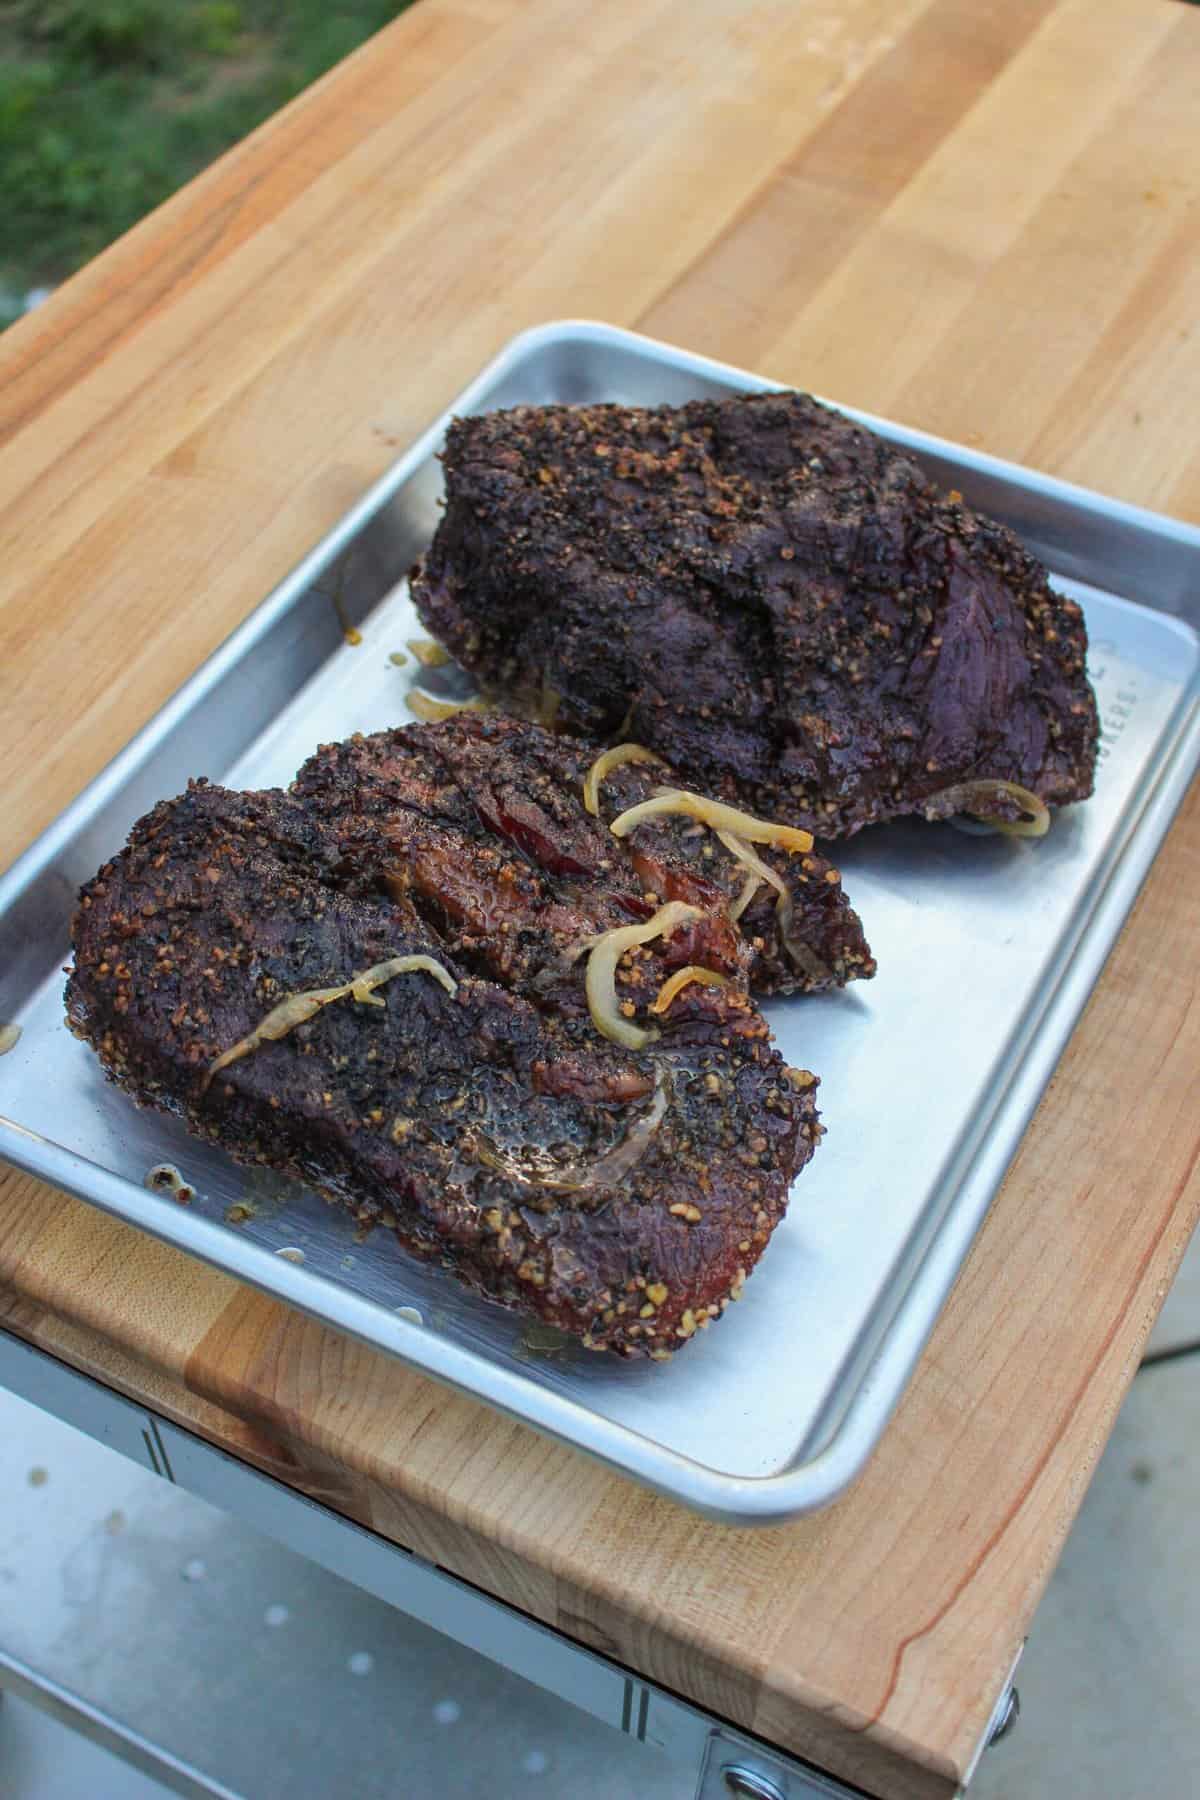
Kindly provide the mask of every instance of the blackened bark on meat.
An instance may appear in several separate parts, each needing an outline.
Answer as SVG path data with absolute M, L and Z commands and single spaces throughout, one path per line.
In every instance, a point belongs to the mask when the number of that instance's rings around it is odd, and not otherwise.
M 591 935 L 647 917 L 656 905 L 674 900 L 700 905 L 707 915 L 702 934 L 681 930 L 673 940 L 673 963 L 700 962 L 743 978 L 757 995 L 814 992 L 875 974 L 874 960 L 835 870 L 824 858 L 755 847 L 787 889 L 793 919 L 785 942 L 774 890 L 764 884 L 734 928 L 725 916 L 745 887 L 747 871 L 709 829 L 687 816 L 649 818 L 626 839 L 614 840 L 607 822 L 676 778 L 663 766 L 624 764 L 603 784 L 599 819 L 585 811 L 582 786 L 598 748 L 512 718 L 465 715 L 438 725 L 419 725 L 323 747 L 301 770 L 292 791 L 304 804 L 344 882 L 377 884 L 382 866 L 457 955 L 494 981 L 542 981 Z
M 1014 781 L 1056 806 L 1091 793 L 1098 737 L 1097 709 L 1085 672 L 1086 632 L 1079 606 L 1050 589 L 1044 569 L 1007 529 L 934 489 L 913 461 L 841 415 L 800 394 L 765 394 L 646 410 L 614 406 L 523 408 L 453 422 L 444 454 L 448 506 L 424 565 L 414 573 L 414 596 L 425 625 L 489 688 L 512 697 L 555 692 L 560 725 L 601 739 L 632 738 L 662 753 L 688 784 L 830 837 L 908 812 L 941 817 L 943 791 L 975 779 Z M 995 817 L 1019 816 L 1014 802 L 992 801 Z
M 583 994 L 583 964 L 556 954 L 565 937 L 647 907 L 615 839 L 604 845 L 620 876 L 609 891 L 582 878 L 594 834 L 556 811 L 552 782 L 531 797 L 464 774 L 421 727 L 402 756 L 399 733 L 322 752 L 291 792 L 234 793 L 199 783 L 141 820 L 125 849 L 82 890 L 73 928 L 75 959 L 66 994 L 69 1027 L 95 1048 L 108 1075 L 139 1102 L 171 1111 L 237 1159 L 294 1174 L 486 1296 L 622 1355 L 668 1355 L 735 1298 L 785 1210 L 788 1188 L 819 1137 L 812 1076 L 785 1068 L 744 988 L 685 987 L 660 1021 L 661 1035 L 642 1052 L 622 1049 L 595 1032 Z M 367 1004 L 346 996 L 214 1074 L 211 1065 L 291 994 L 334 987 L 393 956 L 431 955 L 458 985 L 452 995 L 424 971 L 397 975 Z M 650 943 L 618 978 L 618 996 L 641 1015 L 674 965 L 694 953 L 743 973 L 749 953 L 725 915 L 722 902 L 671 941 Z M 485 761 L 486 721 L 477 737 L 460 730 L 455 755 Z M 494 916 L 472 919 L 488 891 L 500 896 Z M 553 898 L 544 867 L 557 858 Z

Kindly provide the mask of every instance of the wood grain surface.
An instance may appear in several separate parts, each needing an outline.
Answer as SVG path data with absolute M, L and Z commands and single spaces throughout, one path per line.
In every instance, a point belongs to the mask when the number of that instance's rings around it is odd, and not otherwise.
M 424 0 L 0 339 L 0 855 L 6 863 L 43 827 L 507 337 L 528 324 L 574 313 L 620 322 L 1191 519 L 1200 518 L 1200 158 L 1195 156 L 1200 10 L 1162 0 L 606 0 Z M 890 1800 L 949 1795 L 961 1780 L 1076 1510 L 1199 1209 L 1195 894 L 1200 888 L 1200 795 L 1191 795 L 1037 1116 L 896 1418 L 858 1486 L 821 1516 L 754 1533 L 707 1524 L 20 1174 L 0 1173 L 0 1321 L 338 1508 L 726 1717 Z

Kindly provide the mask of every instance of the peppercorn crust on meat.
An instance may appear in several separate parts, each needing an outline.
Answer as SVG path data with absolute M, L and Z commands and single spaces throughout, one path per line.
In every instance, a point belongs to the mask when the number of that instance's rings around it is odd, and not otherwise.
M 962 811 L 1010 822 L 1070 802 L 1091 794 L 1098 739 L 1096 704 L 1085 673 L 1086 633 L 1079 606 L 1050 589 L 1045 570 L 1008 530 L 934 488 L 911 458 L 807 395 L 781 392 L 698 401 L 676 408 L 526 407 L 453 421 L 445 448 L 446 511 L 412 591 L 424 623 L 488 688 L 520 705 L 531 696 L 553 696 L 557 725 L 607 741 L 625 737 L 662 754 L 688 784 L 830 839 L 905 813 L 935 818 Z
M 437 725 L 416 725 L 324 747 L 302 768 L 292 789 L 337 848 L 343 880 L 374 880 L 381 857 L 395 860 L 394 881 L 425 909 L 456 954 L 469 955 L 490 978 L 529 980 L 595 931 L 648 916 L 656 902 L 694 902 L 712 915 L 736 908 L 752 873 L 726 839 L 687 814 L 668 813 L 645 820 L 618 842 L 609 828 L 620 816 L 678 780 L 662 761 L 618 763 L 598 783 L 596 814 L 588 812 L 584 791 L 599 748 L 509 717 L 464 715 Z M 737 916 L 747 983 L 760 996 L 820 991 L 875 974 L 875 961 L 834 866 L 813 851 L 790 854 L 758 842 L 752 856 L 767 867 Z
M 236 1158 L 294 1174 L 490 1298 L 622 1355 L 667 1357 L 735 1299 L 784 1212 L 789 1186 L 819 1140 L 813 1075 L 785 1067 L 745 986 L 759 952 L 729 916 L 729 893 L 747 871 L 733 858 L 674 853 L 688 820 L 654 821 L 621 841 L 578 800 L 589 758 L 574 745 L 566 763 L 549 735 L 509 721 L 472 719 L 390 733 L 320 750 L 288 792 L 236 793 L 202 783 L 154 809 L 79 896 L 66 1001 L 69 1027 L 95 1048 L 108 1075 L 139 1102 L 169 1110 Z M 639 940 L 617 960 L 609 989 L 613 1017 L 646 1037 L 633 1049 L 598 1030 L 590 972 L 595 945 L 629 929 Z M 640 793 L 646 771 L 627 769 L 602 790 L 606 808 Z M 847 914 L 839 889 L 820 878 L 821 906 Z

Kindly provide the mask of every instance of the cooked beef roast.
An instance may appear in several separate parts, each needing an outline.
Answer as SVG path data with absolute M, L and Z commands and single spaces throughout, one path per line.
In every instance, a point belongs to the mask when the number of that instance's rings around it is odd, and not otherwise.
M 685 858 L 672 853 L 679 820 L 651 821 L 631 849 L 582 811 L 574 784 L 588 755 L 511 721 L 476 719 L 400 731 L 321 750 L 289 792 L 237 793 L 200 783 L 139 821 L 127 846 L 82 890 L 73 928 L 75 962 L 66 993 L 69 1026 L 96 1049 L 107 1074 L 139 1102 L 169 1110 L 238 1159 L 296 1175 L 485 1295 L 579 1336 L 590 1348 L 664 1357 L 722 1311 L 760 1255 L 819 1136 L 813 1075 L 785 1067 L 743 985 L 756 951 L 729 920 L 729 885 L 688 838 Z M 628 1048 L 596 1030 L 584 981 L 594 937 L 615 927 L 645 926 L 670 892 L 696 911 L 626 953 L 611 979 L 614 1011 L 635 1032 L 656 1025 L 646 1042 Z M 684 984 L 657 1017 L 649 1009 L 672 974 L 696 963 L 727 978 L 729 986 Z M 611 789 L 622 800 L 648 771 L 619 769 Z
M 303 767 L 291 791 L 302 799 L 346 883 L 361 869 L 369 886 L 382 865 L 394 864 L 393 884 L 411 895 L 453 953 L 490 978 L 512 983 L 539 978 L 591 934 L 646 916 L 662 903 L 683 900 L 720 916 L 746 892 L 748 869 L 704 823 L 680 814 L 648 818 L 618 843 L 607 826 L 617 815 L 676 782 L 664 765 L 622 764 L 604 775 L 596 817 L 586 811 L 582 789 L 598 748 L 512 718 L 463 715 L 439 725 L 418 725 L 324 747 Z M 812 992 L 875 974 L 875 962 L 831 863 L 813 853 L 790 854 L 760 843 L 754 849 L 785 893 L 760 880 L 739 918 L 749 985 L 756 994 Z M 729 948 L 720 967 L 735 965 Z
M 679 408 L 527 407 L 454 421 L 445 448 L 447 508 L 413 590 L 424 623 L 483 684 L 522 705 L 551 695 L 560 725 L 605 740 L 632 739 L 661 752 L 687 783 L 832 838 L 899 814 L 971 811 L 1013 821 L 1022 815 L 1020 799 L 1003 791 L 962 789 L 979 781 L 1015 782 L 1055 806 L 1091 793 L 1098 735 L 1096 704 L 1085 674 L 1086 634 L 1079 606 L 1050 589 L 1045 571 L 1008 530 L 933 487 L 912 459 L 810 397 L 785 392 L 692 402 Z

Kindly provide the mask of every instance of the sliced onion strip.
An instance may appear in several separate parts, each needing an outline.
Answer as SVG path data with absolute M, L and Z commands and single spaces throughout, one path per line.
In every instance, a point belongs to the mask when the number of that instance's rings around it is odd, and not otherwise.
M 810 981 L 829 981 L 832 973 L 823 960 L 804 943 L 793 936 L 794 910 L 791 894 L 780 876 L 773 870 L 745 843 L 732 834 L 720 831 L 717 836 L 729 853 L 750 870 L 756 886 L 763 879 L 778 891 L 776 910 L 781 942 L 792 962 Z M 728 915 L 736 920 L 744 908 L 745 887 Z
M 726 831 L 745 841 L 772 844 L 792 852 L 807 852 L 813 849 L 813 837 L 807 831 L 757 819 L 739 809 L 704 796 L 685 791 L 668 789 L 626 810 L 611 823 L 610 830 L 619 838 L 626 836 L 647 818 L 669 814 L 682 814 L 698 819 L 718 832 Z
M 732 922 L 737 922 L 753 899 L 762 883 L 760 877 L 751 872 L 747 877 L 739 894 L 728 910 L 728 916 Z
M 612 929 L 600 935 L 590 951 L 585 978 L 586 995 L 593 1024 L 602 1035 L 631 1049 L 642 1049 L 654 1034 L 633 1024 L 620 1013 L 616 995 L 616 970 L 620 959 L 626 950 L 642 945 L 660 936 L 668 936 L 678 924 L 703 916 L 701 908 L 683 902 L 673 901 L 661 907 L 646 921 Z
M 651 1013 L 658 1015 L 666 1012 L 679 992 L 689 984 L 696 983 L 708 986 L 728 987 L 730 982 L 727 976 L 699 965 L 687 965 L 667 978 L 649 1009 Z
M 417 688 L 412 688 L 406 694 L 405 701 L 410 711 L 425 722 L 440 722 L 464 712 L 473 713 L 489 712 L 493 704 L 481 696 L 475 696 L 465 701 L 445 701 L 433 698 Z
M 741 837 L 727 830 L 717 830 L 716 834 L 720 842 L 733 857 L 751 872 L 756 884 L 766 882 L 777 891 L 778 899 L 776 905 L 781 935 L 786 939 L 792 923 L 793 911 L 791 896 L 782 877 L 763 860 Z M 738 909 L 737 914 L 731 911 L 730 916 L 736 918 L 748 903 L 745 899 L 746 888 L 734 903 Z
M 1050 811 L 1044 801 L 1029 789 L 1017 783 L 997 778 L 981 778 L 954 785 L 926 798 L 924 808 L 937 804 L 940 816 L 947 816 L 946 812 L 967 813 L 982 820 L 1004 834 L 1020 837 L 1039 838 L 1045 836 L 1050 827 Z M 981 810 L 980 804 L 999 799 L 1011 800 L 1031 817 L 1018 820 L 998 818 Z
M 375 988 L 399 975 L 412 972 L 424 972 L 430 974 L 452 996 L 456 993 L 458 983 L 441 962 L 423 953 L 415 953 L 396 956 L 373 966 L 359 975 L 352 977 L 345 990 L 357 1001 L 382 1005 L 382 1001 L 371 999 Z
M 220 1071 L 242 1057 L 260 1048 L 263 1043 L 280 1040 L 298 1026 L 315 1017 L 323 1007 L 346 997 L 352 997 L 360 1003 L 379 1006 L 385 1003 L 374 996 L 375 988 L 401 974 L 418 971 L 429 973 L 453 996 L 458 984 L 441 963 L 424 954 L 395 956 L 371 967 L 339 986 L 296 993 L 288 996 L 268 1013 L 251 1032 L 217 1057 L 207 1071 L 205 1086 Z
M 590 815 L 599 816 L 599 790 L 602 783 L 614 769 L 627 764 L 661 763 L 662 759 L 653 752 L 638 744 L 630 742 L 617 745 L 602 753 L 592 764 L 583 782 L 583 795 L 585 807 Z
M 626 1177 L 648 1149 L 667 1110 L 669 1091 L 663 1070 L 658 1069 L 651 1105 L 632 1123 L 619 1143 L 592 1161 L 568 1166 L 549 1176 L 530 1171 L 490 1144 L 476 1142 L 474 1155 L 486 1167 L 521 1185 L 564 1194 L 582 1194 L 597 1190 L 610 1190 Z
M 436 668 L 449 663 L 451 659 L 449 651 L 435 640 L 428 638 L 407 639 L 408 648 L 421 666 L 427 668 Z

